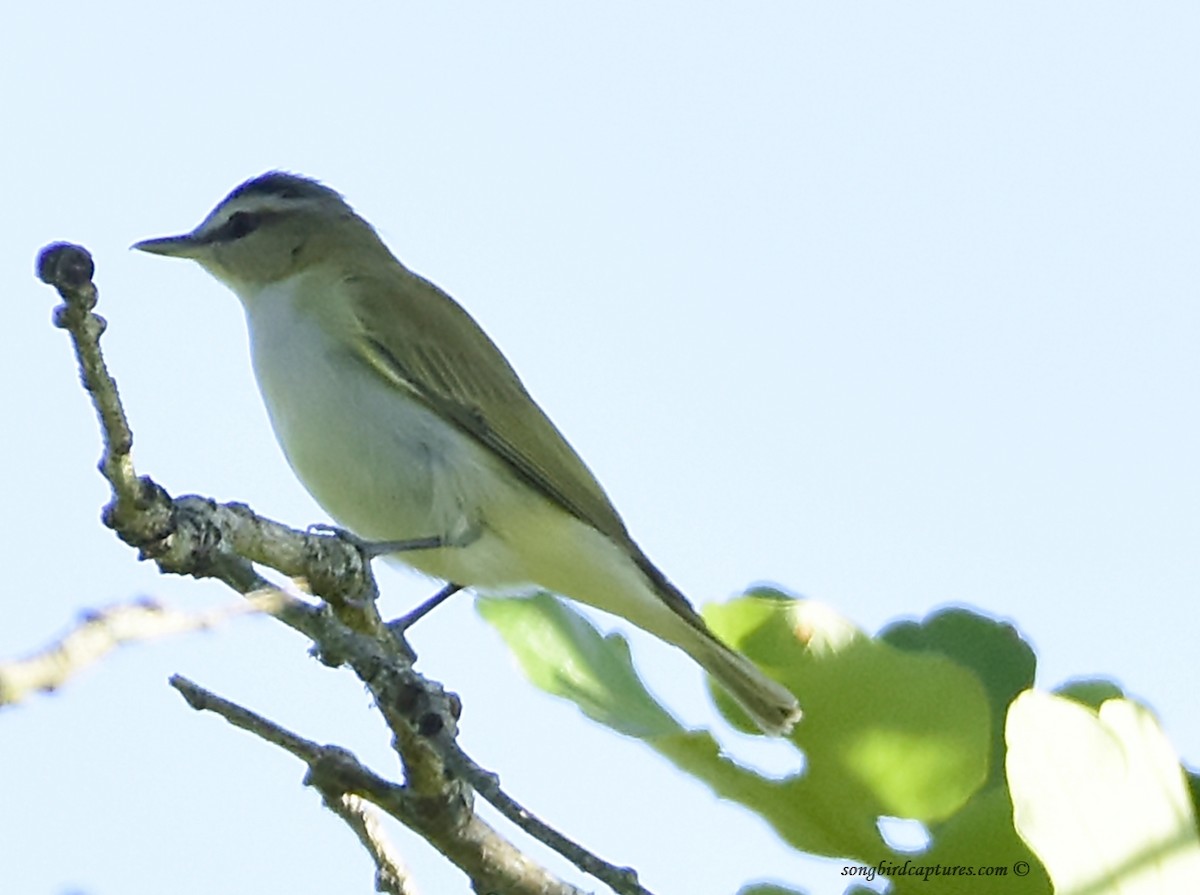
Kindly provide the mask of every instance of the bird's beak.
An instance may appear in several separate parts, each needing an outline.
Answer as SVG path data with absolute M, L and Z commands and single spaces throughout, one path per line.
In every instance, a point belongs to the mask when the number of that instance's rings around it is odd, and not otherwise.
M 194 259 L 205 244 L 192 233 L 182 235 L 150 239 L 139 241 L 130 247 L 142 251 L 163 256 Z

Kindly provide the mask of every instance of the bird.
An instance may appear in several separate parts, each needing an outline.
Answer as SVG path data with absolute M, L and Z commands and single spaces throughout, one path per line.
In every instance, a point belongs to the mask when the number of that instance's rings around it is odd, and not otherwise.
M 598 480 L 530 394 L 499 348 L 458 302 L 399 261 L 374 229 L 338 192 L 312 178 L 271 170 L 236 187 L 194 229 L 181 235 L 143 240 L 132 247 L 147 253 L 193 260 L 237 295 L 246 314 L 253 369 L 276 437 L 297 477 L 323 509 L 357 538 L 392 546 L 389 556 L 433 578 L 485 593 L 539 588 L 619 616 L 688 654 L 733 698 L 765 734 L 787 735 L 801 715 L 793 693 L 718 638 L 684 595 L 639 548 Z

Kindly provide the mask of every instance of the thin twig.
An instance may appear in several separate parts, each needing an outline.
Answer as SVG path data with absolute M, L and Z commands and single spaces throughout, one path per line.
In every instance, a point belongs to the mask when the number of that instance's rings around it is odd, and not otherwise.
M 34 692 L 52 692 L 115 649 L 127 643 L 149 640 L 197 630 L 210 629 L 236 616 L 256 612 L 273 612 L 280 604 L 279 593 L 272 591 L 249 595 L 246 601 L 204 613 L 189 614 L 172 609 L 150 599 L 88 611 L 76 626 L 52 643 L 23 658 L 0 662 L 0 707 L 19 703 Z
M 347 820 L 339 806 L 346 796 L 363 798 L 418 832 L 453 861 L 471 855 L 471 877 L 477 891 L 547 895 L 584 895 L 581 891 L 549 874 L 468 810 L 453 826 L 440 823 L 443 807 L 371 772 L 350 751 L 334 746 L 323 746 L 297 735 L 254 712 L 214 694 L 177 674 L 169 680 L 194 709 L 211 711 L 225 718 L 228 722 L 282 748 L 304 761 L 310 770 L 304 782 L 317 788 L 330 808 Z M 376 855 L 376 846 L 363 841 L 376 861 L 377 874 L 393 878 L 402 872 L 391 864 L 380 864 L 380 856 L 392 854 L 388 844 Z M 357 821 L 350 824 L 362 840 Z
M 306 781 L 320 792 L 325 805 L 349 825 L 373 859 L 376 866 L 377 890 L 395 895 L 417 895 L 403 862 L 383 832 L 377 816 L 364 797 L 356 794 L 355 790 L 371 790 L 378 800 L 386 801 L 394 807 L 408 802 L 403 789 L 371 773 L 350 752 L 334 747 L 322 746 L 299 736 L 260 715 L 222 698 L 177 674 L 169 680 L 194 709 L 211 711 L 223 717 L 230 723 L 290 752 L 308 765 L 309 771 Z
M 600 880 L 622 895 L 652 895 L 640 884 L 636 870 L 618 867 L 603 860 L 550 826 L 511 797 L 500 788 L 498 775 L 479 766 L 456 743 L 452 741 L 446 745 L 448 764 L 464 777 L 478 793 L 505 817 L 521 829 L 559 853 L 581 870 Z
M 324 787 L 318 786 L 326 807 L 340 817 L 353 831 L 376 865 L 375 890 L 390 895 L 418 895 L 417 889 L 402 859 L 386 836 L 380 819 L 374 807 L 363 798 L 355 795 L 330 793 Z

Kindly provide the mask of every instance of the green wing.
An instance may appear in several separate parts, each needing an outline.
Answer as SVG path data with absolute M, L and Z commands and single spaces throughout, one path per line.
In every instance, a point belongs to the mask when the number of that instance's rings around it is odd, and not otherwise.
M 522 479 L 557 505 L 640 556 L 620 517 L 592 473 L 533 399 L 494 343 L 461 306 L 434 285 L 398 265 L 389 275 L 347 277 L 358 331 L 355 335 L 363 355 L 380 375 L 411 394 L 504 460 Z

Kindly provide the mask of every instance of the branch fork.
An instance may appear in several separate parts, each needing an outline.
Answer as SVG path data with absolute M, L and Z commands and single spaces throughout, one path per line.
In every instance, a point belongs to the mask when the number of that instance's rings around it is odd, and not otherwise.
M 476 891 L 508 895 L 583 895 L 535 863 L 473 812 L 474 793 L 479 793 L 512 822 L 621 895 L 648 895 L 634 871 L 609 864 L 554 830 L 502 791 L 496 776 L 479 767 L 457 744 L 457 723 L 462 707 L 457 697 L 412 669 L 414 656 L 400 629 L 386 625 L 376 609 L 377 587 L 364 552 L 341 538 L 299 531 L 260 516 L 242 503 L 220 503 L 195 495 L 173 497 L 149 477 L 137 475 L 132 456 L 133 434 L 98 343 L 108 324 L 94 312 L 98 299 L 92 257 L 83 247 L 58 242 L 43 249 L 36 264 L 39 278 L 56 289 L 64 302 L 54 312 L 54 323 L 71 336 L 83 381 L 98 414 L 105 445 L 99 469 L 112 488 L 112 499 L 103 513 L 103 522 L 164 572 L 219 580 L 312 641 L 314 654 L 327 665 L 348 665 L 367 687 L 392 733 L 392 743 L 404 769 L 404 784 L 394 783 L 370 771 L 344 748 L 318 745 L 181 677 L 170 681 L 195 710 L 209 711 L 298 757 L 308 766 L 305 782 L 319 791 L 326 806 L 350 827 L 376 863 L 376 890 L 397 895 L 416 895 L 410 878 L 380 829 L 381 811 L 418 832 L 469 876 Z M 281 589 L 255 568 L 262 565 L 304 582 L 322 602 L 316 605 Z

